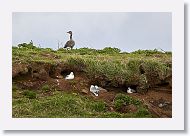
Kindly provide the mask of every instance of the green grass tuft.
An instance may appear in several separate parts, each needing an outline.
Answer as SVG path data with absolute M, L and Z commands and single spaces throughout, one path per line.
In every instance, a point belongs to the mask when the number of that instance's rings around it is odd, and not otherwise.
M 127 95 L 119 93 L 119 94 L 116 95 L 114 101 L 114 105 L 116 109 L 116 110 L 120 110 L 123 106 L 129 106 L 127 105 L 133 104 L 137 106 L 141 105 L 142 103 L 142 102 Z
M 25 90 L 23 93 L 23 95 L 30 99 L 34 99 L 38 97 L 37 96 L 36 92 L 28 90 Z

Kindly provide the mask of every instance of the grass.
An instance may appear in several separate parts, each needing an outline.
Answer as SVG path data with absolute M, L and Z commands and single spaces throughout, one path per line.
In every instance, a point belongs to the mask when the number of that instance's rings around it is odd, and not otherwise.
M 49 85 L 47 84 L 46 84 L 42 86 L 42 91 L 45 92 L 49 92 L 51 89 Z
M 149 112 L 145 109 L 144 108 L 133 114 L 129 113 L 109 112 L 108 108 L 106 103 L 102 101 L 96 101 L 91 98 L 86 97 L 79 94 L 73 93 L 67 93 L 55 91 L 52 96 L 44 97 L 36 97 L 31 99 L 28 94 L 13 99 L 13 117 L 26 118 L 31 118 L 29 117 L 36 118 L 87 118 L 85 117 L 94 118 L 109 118 L 134 117 L 151 117 Z M 39 94 L 36 95 L 40 96 Z
M 135 105 L 136 106 L 140 106 L 142 103 L 140 101 L 133 98 L 129 96 L 122 94 L 117 94 L 114 100 L 114 105 L 116 109 L 116 110 L 120 110 L 123 106 L 127 106 L 131 104 Z
M 35 99 L 37 96 L 36 97 L 36 92 L 28 90 L 27 90 L 23 92 L 23 96 L 24 94 L 27 98 L 31 99 Z
M 66 60 L 71 57 L 81 57 L 85 59 L 88 58 L 99 60 L 108 60 L 106 59 L 113 60 L 117 60 L 121 62 L 125 62 L 129 60 L 129 59 L 133 59 L 144 60 L 145 56 L 146 58 L 146 60 L 156 60 L 164 62 L 166 60 L 171 60 L 171 53 L 163 53 L 158 51 L 146 50 L 139 50 L 138 52 L 126 53 L 121 52 L 118 48 L 113 48 L 107 47 L 101 50 L 92 49 L 86 48 L 75 49 L 69 50 L 62 49 L 62 48 L 56 51 L 49 48 L 30 48 L 24 47 L 20 48 L 16 47 L 13 47 L 12 50 L 13 56 L 13 60 L 25 61 L 29 62 L 34 61 L 42 61 L 42 62 L 46 61 L 49 63 L 57 62 L 53 60 L 58 60 L 62 61 Z M 49 57 L 47 57 L 47 54 L 49 54 Z M 148 53 L 151 52 L 153 53 Z
M 47 49 L 39 48 L 25 48 L 27 47 L 19 48 L 13 47 L 13 67 L 19 62 L 29 64 L 29 65 L 33 63 L 48 64 L 56 66 L 56 65 L 61 63 L 66 66 L 70 69 L 74 71 L 81 71 L 86 73 L 90 79 L 95 79 L 95 80 L 99 79 L 110 82 L 110 85 L 117 87 L 118 86 L 131 84 L 135 85 L 139 81 L 140 75 L 139 67 L 142 63 L 145 70 L 147 75 L 146 75 L 149 81 L 156 80 L 164 80 L 167 76 L 171 74 L 171 67 L 169 66 L 171 62 L 171 53 L 163 53 L 156 50 L 140 50 L 130 53 L 122 53 L 119 49 L 107 47 L 101 50 L 91 49 L 87 48 L 83 48 L 70 50 L 60 49 L 56 51 L 48 48 Z M 98 83 L 102 85 L 104 83 Z
M 89 48 L 76 49 L 70 50 L 60 49 L 57 51 L 50 49 L 34 48 L 34 49 L 23 47 L 24 48 L 19 48 L 13 47 L 12 51 L 13 53 L 13 64 L 18 62 L 26 63 L 37 62 L 53 64 L 61 63 L 66 64 L 73 68 L 73 69 L 82 70 L 86 72 L 86 73 L 90 75 L 92 71 L 94 73 L 102 74 L 111 79 L 112 80 L 114 75 L 123 75 L 122 79 L 127 77 L 139 75 L 139 71 L 138 68 L 141 63 L 145 63 L 147 71 L 153 71 L 160 72 L 162 77 L 167 71 L 168 67 L 168 63 L 172 62 L 171 61 L 171 54 L 166 53 L 162 53 L 158 51 L 154 51 L 148 50 L 143 51 L 143 50 L 126 54 L 121 53 L 119 49 L 107 47 L 102 50 L 88 49 Z
M 68 50 L 63 49 L 55 50 L 48 48 L 38 48 L 31 44 L 19 44 L 19 47 L 12 47 L 13 70 L 15 65 L 26 64 L 30 66 L 34 64 L 39 64 L 41 69 L 46 69 L 55 68 L 56 66 L 61 64 L 65 67 L 75 72 L 83 72 L 87 76 L 89 80 L 93 80 L 97 81 L 99 85 L 106 86 L 104 85 L 115 87 L 131 85 L 136 85 L 139 81 L 141 73 L 138 66 L 143 65 L 148 81 L 159 80 L 159 81 L 163 80 L 171 74 L 172 53 L 168 52 L 164 53 L 157 50 L 140 50 L 130 53 L 121 51 L 120 49 L 107 47 L 103 49 L 96 49 L 84 48 Z M 135 118 L 140 117 L 152 117 L 148 110 L 142 105 L 141 101 L 132 98 L 122 94 L 118 94 L 114 100 L 114 108 L 117 110 L 110 112 L 107 104 L 102 101 L 96 101 L 90 98 L 78 94 L 59 92 L 50 85 L 46 84 L 38 90 L 22 90 L 13 83 L 13 117 L 29 117 L 40 118 L 38 117 L 47 118 L 59 118 L 66 117 L 64 118 L 86 117 L 109 118 L 114 117 L 118 118 L 133 117 Z M 125 113 L 117 112 L 123 107 L 132 104 L 139 108 L 136 113 Z M 70 85 L 74 85 L 78 83 L 70 81 Z

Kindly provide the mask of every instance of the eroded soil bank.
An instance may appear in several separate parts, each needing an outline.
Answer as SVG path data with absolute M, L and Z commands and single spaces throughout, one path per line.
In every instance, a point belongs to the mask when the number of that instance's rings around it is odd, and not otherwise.
M 128 94 L 127 91 L 128 87 L 135 89 L 139 86 L 138 77 L 134 80 L 128 81 L 118 79 L 119 82 L 115 83 L 111 82 L 106 76 L 102 75 L 96 76 L 92 78 L 89 74 L 84 71 L 85 65 L 81 64 L 80 66 L 73 67 L 65 63 L 50 64 L 50 63 L 37 62 L 25 63 L 21 62 L 13 63 L 12 76 L 13 74 L 13 84 L 18 86 L 21 89 L 27 89 L 36 91 L 40 89 L 45 85 L 47 85 L 51 88 L 61 91 L 71 93 L 77 93 L 81 95 L 84 95 L 95 100 L 101 100 L 105 102 L 109 108 L 110 112 L 114 112 L 117 110 L 114 106 L 114 101 L 116 94 L 121 93 L 130 96 L 143 102 L 143 105 L 146 106 L 149 111 L 156 117 L 160 117 L 165 118 L 172 117 L 172 76 L 170 71 L 164 78 L 157 73 L 151 73 L 148 71 L 146 71 L 146 66 L 143 66 L 145 70 L 143 71 L 146 75 L 148 82 L 149 86 L 148 88 L 148 92 L 142 93 L 136 93 Z M 98 97 L 94 96 L 89 90 L 91 84 L 98 85 L 103 89 L 101 89 Z M 122 113 L 129 112 L 134 113 L 137 109 L 132 105 L 124 105 L 122 109 L 118 111 Z M 65 80 L 65 76 L 68 75 L 72 70 L 76 77 L 72 80 Z M 51 96 L 52 92 L 43 93 L 44 97 Z M 139 71 L 142 71 L 142 67 L 140 67 Z

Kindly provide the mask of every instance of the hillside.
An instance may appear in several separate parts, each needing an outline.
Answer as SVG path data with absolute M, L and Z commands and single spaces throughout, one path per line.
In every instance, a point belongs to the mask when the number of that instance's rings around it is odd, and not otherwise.
M 101 50 L 83 48 L 70 50 L 60 49 L 56 51 L 49 48 L 37 48 L 37 47 L 25 44 L 22 44 L 18 47 L 12 47 L 12 58 L 13 98 L 13 117 L 54 117 L 99 117 L 136 117 L 172 117 L 172 56 L 171 52 L 162 53 L 156 50 L 139 50 L 131 53 L 123 52 L 116 48 L 112 48 L 108 47 Z M 100 94 L 96 98 L 89 90 L 91 84 L 101 86 Z M 74 71 L 75 77 L 73 80 L 65 80 L 65 76 Z M 129 94 L 127 92 L 128 87 L 130 87 L 138 92 Z

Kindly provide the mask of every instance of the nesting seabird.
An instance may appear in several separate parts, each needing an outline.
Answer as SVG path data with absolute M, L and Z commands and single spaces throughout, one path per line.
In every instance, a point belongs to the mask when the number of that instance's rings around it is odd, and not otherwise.
M 130 88 L 131 87 L 128 87 L 127 92 L 128 93 L 135 93 L 136 91 L 135 90 Z
M 67 80 L 75 79 L 74 78 L 74 73 L 72 72 L 64 78 Z
M 90 92 L 91 92 L 96 96 L 98 96 L 99 91 L 100 91 L 98 87 L 98 86 L 91 85 L 90 88 Z

